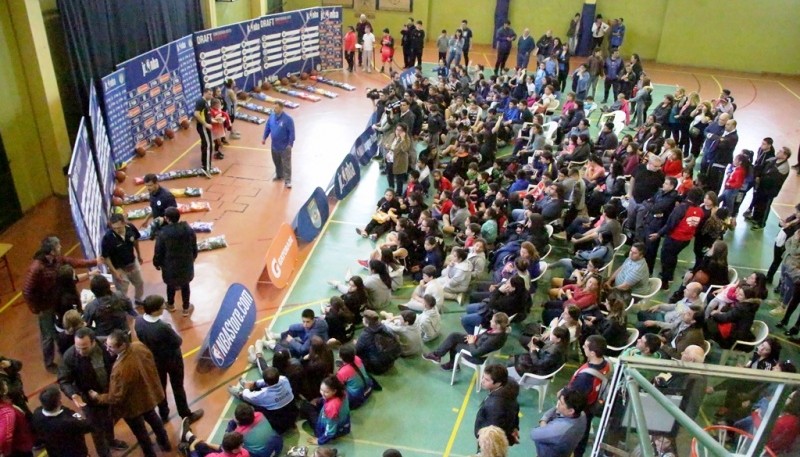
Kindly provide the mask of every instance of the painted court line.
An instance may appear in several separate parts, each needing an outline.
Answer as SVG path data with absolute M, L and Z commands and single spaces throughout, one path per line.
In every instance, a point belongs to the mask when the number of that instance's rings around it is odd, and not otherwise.
M 473 390 L 472 386 L 476 382 L 477 376 L 477 370 L 472 376 L 470 382 L 467 386 L 468 387 L 457 417 L 452 429 L 446 448 L 443 454 L 443 457 L 448 457 L 451 455 L 451 451 L 459 430 L 465 414 L 467 406 Z

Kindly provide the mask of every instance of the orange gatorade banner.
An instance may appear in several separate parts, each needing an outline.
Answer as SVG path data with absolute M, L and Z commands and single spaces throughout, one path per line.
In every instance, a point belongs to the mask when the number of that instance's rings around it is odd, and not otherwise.
M 294 271 L 297 262 L 298 254 L 298 246 L 294 231 L 289 224 L 283 223 L 274 237 L 266 255 L 266 266 L 268 277 L 275 287 L 281 289 L 287 286 Z

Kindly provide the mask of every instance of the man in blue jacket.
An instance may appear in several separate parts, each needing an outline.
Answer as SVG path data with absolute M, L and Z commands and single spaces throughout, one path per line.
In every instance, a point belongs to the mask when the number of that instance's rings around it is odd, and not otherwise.
M 604 71 L 605 75 L 604 84 L 604 95 L 603 104 L 608 103 L 609 89 L 613 88 L 613 94 L 615 101 L 620 91 L 619 79 L 619 75 L 623 67 L 623 62 L 619 55 L 619 51 L 616 48 L 612 50 L 612 54 L 604 61 Z
M 532 429 L 530 435 L 536 446 L 536 455 L 554 457 L 566 457 L 571 456 L 586 425 L 586 416 L 582 413 L 586 403 L 586 394 L 576 389 L 566 387 L 559 392 L 558 399 L 555 407 L 545 412 L 539 422 L 539 427 Z
M 506 67 L 506 62 L 511 51 L 513 41 L 517 38 L 516 33 L 511 29 L 509 21 L 505 21 L 502 27 L 498 29 L 495 36 L 495 40 L 497 51 L 497 58 L 495 66 L 494 74 L 498 75 L 499 71 Z
M 272 135 L 271 153 L 275 169 L 273 180 L 284 180 L 285 188 L 291 188 L 291 155 L 293 144 L 295 140 L 295 131 L 293 119 L 288 114 L 284 113 L 284 107 L 283 103 L 279 102 L 275 104 L 272 116 L 270 115 L 266 124 L 261 144 L 265 144 L 267 138 Z

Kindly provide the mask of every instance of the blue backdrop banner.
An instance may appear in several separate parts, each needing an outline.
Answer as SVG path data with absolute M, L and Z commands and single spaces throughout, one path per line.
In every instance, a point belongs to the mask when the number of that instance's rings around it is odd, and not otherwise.
M 127 114 L 127 90 L 124 70 L 118 70 L 101 79 L 105 118 L 108 131 L 113 159 L 116 164 L 120 164 L 130 161 L 134 156 L 134 145 Z
M 85 118 L 81 118 L 68 172 L 70 207 L 73 221 L 84 256 L 88 258 L 94 258 L 99 255 L 101 240 L 107 226 L 108 215 L 103 210 L 103 202 L 101 189 L 92 156 L 91 145 L 89 141 Z
M 329 216 L 329 208 L 326 194 L 322 188 L 317 187 L 307 201 L 300 209 L 294 220 L 292 225 L 298 238 L 306 242 L 312 241 L 321 231 Z
M 103 204 L 103 212 L 108 214 L 110 210 L 112 194 L 115 186 L 115 169 L 111 152 L 111 148 L 105 124 L 96 91 L 95 86 L 91 84 L 89 98 L 89 113 L 91 129 L 94 147 L 94 159 L 102 190 Z
M 245 286 L 235 282 L 228 288 L 216 317 L 211 327 L 200 351 L 200 357 L 210 359 L 214 365 L 220 368 L 230 367 L 244 347 L 255 324 L 256 316 L 256 306 L 253 296 Z
M 270 15 L 239 23 L 195 33 L 194 40 L 198 66 L 203 87 L 218 87 L 227 79 L 233 79 L 241 89 L 250 90 L 262 80 L 284 77 L 289 74 L 341 67 L 341 30 L 342 8 L 322 8 L 316 7 L 290 12 Z M 335 53 L 327 51 L 321 56 L 322 44 L 327 48 L 334 47 Z
M 190 118 L 194 101 L 200 97 L 199 84 L 190 80 L 197 78 L 196 69 L 191 69 L 192 59 L 186 57 L 194 54 L 191 40 L 187 37 L 152 50 L 120 64 L 116 67 L 125 72 L 125 77 L 127 96 L 127 116 L 135 147 L 147 147 L 153 138 L 160 135 L 168 128 L 177 129 L 181 121 Z M 184 84 L 184 74 L 190 81 Z M 190 87 L 193 93 L 186 92 Z
M 347 154 L 340 165 L 337 169 L 333 178 L 332 186 L 334 196 L 339 200 L 343 200 L 358 184 L 360 180 L 360 166 L 357 158 L 352 154 Z

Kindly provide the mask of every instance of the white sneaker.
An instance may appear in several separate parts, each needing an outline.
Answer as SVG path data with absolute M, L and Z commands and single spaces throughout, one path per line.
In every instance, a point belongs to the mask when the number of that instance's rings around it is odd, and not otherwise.
M 250 345 L 248 348 L 248 362 L 252 364 L 256 364 L 256 350 L 254 345 Z
M 255 342 L 255 349 L 256 357 L 257 359 L 258 355 L 263 355 L 264 346 L 265 344 L 263 340 L 259 339 Z
M 274 350 L 276 346 L 277 342 L 274 340 L 269 340 L 264 343 L 270 350 Z
M 271 340 L 276 340 L 280 339 L 280 335 L 269 331 L 266 327 L 264 331 L 265 335 L 264 342 Z

